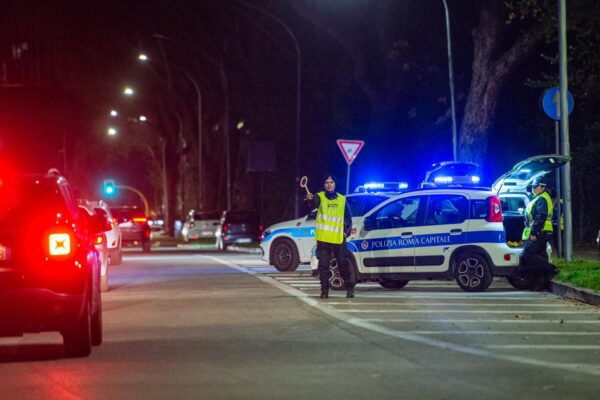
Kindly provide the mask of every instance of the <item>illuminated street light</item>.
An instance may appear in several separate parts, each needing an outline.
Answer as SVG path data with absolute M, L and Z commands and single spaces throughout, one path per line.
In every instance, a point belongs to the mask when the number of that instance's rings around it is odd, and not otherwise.
M 140 115 L 139 117 L 139 121 L 144 122 L 148 121 L 147 120 L 147 117 L 144 115 Z
M 147 61 L 149 60 L 148 56 L 144 53 L 140 53 L 138 56 L 138 60 L 143 61 Z
M 111 118 L 112 117 L 116 117 L 118 116 L 118 112 L 117 111 L 113 109 L 113 110 L 110 111 Z
M 107 131 L 108 135 L 109 135 L 113 136 L 117 134 L 117 130 L 115 128 L 111 127 L 109 127 Z
M 127 96 L 133 96 L 134 92 L 134 90 L 130 87 L 125 87 L 123 91 L 123 94 Z
M 238 130 L 241 130 L 244 126 L 245 125 L 244 121 L 239 121 L 236 126 Z

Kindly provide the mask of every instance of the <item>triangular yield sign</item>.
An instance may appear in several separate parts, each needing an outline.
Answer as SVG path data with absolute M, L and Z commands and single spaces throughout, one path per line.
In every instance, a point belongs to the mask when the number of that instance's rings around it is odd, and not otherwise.
M 365 141 L 358 140 L 354 140 L 338 139 L 337 143 L 348 165 L 352 164 L 354 160 L 363 146 Z

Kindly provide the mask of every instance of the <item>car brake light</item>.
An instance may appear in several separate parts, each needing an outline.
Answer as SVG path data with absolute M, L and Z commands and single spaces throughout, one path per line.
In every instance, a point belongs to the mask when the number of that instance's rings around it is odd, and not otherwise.
M 94 237 L 94 244 L 96 245 L 100 245 L 104 243 L 105 241 L 105 236 L 102 232 L 102 234 L 99 234 Z
M 132 218 L 133 223 L 134 222 L 141 223 L 145 223 L 147 222 L 147 218 L 145 217 L 136 217 Z
M 229 225 L 227 224 L 226 223 L 223 227 L 223 232 L 228 232 L 229 228 Z
M 54 233 L 49 235 L 49 255 L 56 256 L 67 255 L 71 253 L 71 236 L 67 233 Z
M 489 210 L 488 215 L 486 219 L 487 222 L 502 222 L 503 220 L 501 206 L 499 197 L 496 195 L 488 197 Z
M 263 226 L 261 223 L 259 226 L 259 231 L 262 232 L 263 230 Z

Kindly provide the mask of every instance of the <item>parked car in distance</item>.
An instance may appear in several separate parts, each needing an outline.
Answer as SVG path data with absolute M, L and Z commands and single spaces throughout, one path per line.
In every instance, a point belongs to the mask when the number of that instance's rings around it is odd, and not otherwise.
M 117 219 L 113 217 L 109 207 L 107 203 L 101 200 L 97 201 L 90 201 L 89 203 L 97 214 L 103 216 L 110 225 L 111 229 L 105 232 L 106 242 L 106 248 L 108 253 L 110 265 L 118 265 L 122 263 L 122 252 L 121 233 Z
M 142 208 L 127 206 L 114 206 L 109 209 L 118 222 L 121 233 L 122 246 L 140 246 L 144 252 L 148 252 L 151 250 L 150 229 L 147 216 L 146 215 Z
M 182 227 L 181 234 L 182 239 L 185 243 L 191 240 L 197 240 L 203 238 L 215 238 L 215 235 L 220 222 L 220 216 L 218 212 L 201 212 L 193 210 L 190 210 L 186 217 Z
M 253 211 L 247 211 L 225 210 L 222 214 L 216 232 L 216 248 L 219 250 L 226 250 L 229 245 L 234 244 L 246 244 L 258 241 L 262 233 L 262 227 L 259 221 L 259 217 L 257 213 Z
M 44 174 L 18 174 L 2 169 L 0 173 L 0 336 L 21 336 L 26 333 L 59 332 L 62 336 L 66 357 L 87 357 L 91 352 L 92 346 L 100 345 L 103 339 L 100 282 L 100 256 L 92 241 L 92 236 L 103 233 L 97 228 L 102 223 L 98 217 L 86 217 L 79 209 L 67 180 L 55 168 Z
M 106 233 L 112 229 L 111 223 L 107 220 L 105 215 L 99 214 L 97 213 L 89 201 L 82 199 L 78 199 L 78 204 L 80 216 L 82 219 L 86 221 L 87 228 L 91 232 L 97 232 L 92 235 L 92 241 L 99 253 L 101 264 L 100 274 L 101 284 L 101 291 L 105 292 L 109 290 L 108 279 L 109 249 L 108 250 Z

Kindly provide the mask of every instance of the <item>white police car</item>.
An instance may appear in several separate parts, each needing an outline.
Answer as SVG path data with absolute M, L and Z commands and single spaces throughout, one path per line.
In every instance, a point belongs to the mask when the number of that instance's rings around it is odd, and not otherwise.
M 510 275 L 519 262 L 519 249 L 511 249 L 506 243 L 499 197 L 489 189 L 469 188 L 443 188 L 439 189 L 419 189 L 406 192 L 391 198 L 377 206 L 358 221 L 355 233 L 348 238 L 349 261 L 355 272 L 357 281 L 377 281 L 385 288 L 403 288 L 410 280 L 427 279 L 455 279 L 460 287 L 467 291 L 482 291 L 488 288 L 494 276 Z
M 496 190 L 472 187 L 447 186 L 405 192 L 386 201 L 367 213 L 355 223 L 356 232 L 348 238 L 349 260 L 358 281 L 376 281 L 386 288 L 403 288 L 409 280 L 430 279 L 455 279 L 459 286 L 466 291 L 482 291 L 488 288 L 494 276 L 506 276 L 510 278 L 519 263 L 520 249 L 507 246 L 500 198 Z M 538 177 L 548 173 L 567 162 L 569 158 L 555 155 L 536 156 L 516 165 L 512 171 L 504 175 L 503 179 L 517 179 L 517 174 L 524 184 L 533 176 Z M 330 284 L 333 289 L 343 289 L 343 282 L 339 276 L 336 265 L 332 262 Z M 313 255 L 311 268 L 316 271 L 318 260 Z M 508 279 L 515 287 L 520 288 L 520 281 Z
M 260 246 L 262 250 L 262 258 L 279 271 L 294 271 L 300 263 L 307 263 L 311 261 L 312 250 L 316 243 L 315 238 L 315 224 L 316 210 L 304 217 L 280 223 L 270 226 L 264 231 Z M 353 227 L 358 218 L 378 204 L 399 193 L 409 186 L 403 182 L 386 182 L 384 183 L 373 183 L 360 186 L 352 193 L 346 196 L 350 212 L 353 217 Z M 395 190 L 388 192 L 384 190 Z

